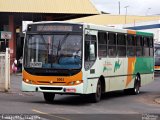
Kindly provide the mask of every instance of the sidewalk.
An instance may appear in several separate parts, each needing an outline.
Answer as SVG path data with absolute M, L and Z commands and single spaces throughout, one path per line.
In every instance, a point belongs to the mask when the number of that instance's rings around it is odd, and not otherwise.
M 11 84 L 9 92 L 20 92 L 21 90 L 22 76 L 22 74 L 21 73 L 17 73 L 15 74 L 11 74 L 10 78 L 11 80 L 10 79 L 11 83 Z

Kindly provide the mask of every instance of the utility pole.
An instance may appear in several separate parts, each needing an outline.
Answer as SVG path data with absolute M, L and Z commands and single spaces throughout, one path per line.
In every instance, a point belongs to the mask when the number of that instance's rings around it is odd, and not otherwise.
M 126 9 L 125 16 L 125 23 L 126 25 L 126 21 L 127 13 L 127 8 L 130 6 L 125 6 L 124 8 Z
M 120 16 L 120 11 L 121 13 L 120 8 L 120 1 L 118 2 L 119 6 L 119 14 Z

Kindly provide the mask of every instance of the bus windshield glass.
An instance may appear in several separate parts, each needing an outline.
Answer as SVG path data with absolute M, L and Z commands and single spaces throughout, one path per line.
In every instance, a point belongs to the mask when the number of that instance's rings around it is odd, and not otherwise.
M 63 34 L 58 34 L 54 33 L 56 34 L 27 34 L 26 39 L 25 47 L 24 60 L 24 67 L 29 68 L 40 68 L 59 69 L 80 69 L 82 61 L 81 63 L 82 57 L 81 59 L 82 39 L 82 35 L 78 34 L 65 33 Z

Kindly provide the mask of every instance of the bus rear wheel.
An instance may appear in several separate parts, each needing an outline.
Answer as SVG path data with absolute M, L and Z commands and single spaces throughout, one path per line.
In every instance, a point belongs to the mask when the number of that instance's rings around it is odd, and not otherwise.
M 51 103 L 54 101 L 55 94 L 54 93 L 44 92 L 43 91 L 44 98 L 46 102 Z
M 131 89 L 132 94 L 135 95 L 139 94 L 140 92 L 140 78 L 138 76 L 137 79 L 135 82 L 134 88 Z
M 97 84 L 97 86 L 96 93 L 91 94 L 90 97 L 91 101 L 95 103 L 100 101 L 102 92 L 101 81 L 99 80 Z
M 140 82 L 141 84 L 140 80 L 140 76 L 137 75 L 135 79 L 134 87 L 129 89 L 125 89 L 124 92 L 127 94 L 136 95 L 140 93 Z

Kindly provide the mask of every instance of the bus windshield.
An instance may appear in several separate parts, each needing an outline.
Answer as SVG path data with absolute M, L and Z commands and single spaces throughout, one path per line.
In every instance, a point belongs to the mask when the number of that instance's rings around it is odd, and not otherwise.
M 56 34 L 27 34 L 26 37 L 25 49 L 24 58 L 24 67 L 31 68 L 36 68 L 63 69 L 80 69 L 82 61 L 81 63 L 82 57 L 81 59 L 82 39 L 82 35 L 78 34 L 65 33 L 63 34 L 58 34 L 54 33 Z

